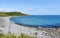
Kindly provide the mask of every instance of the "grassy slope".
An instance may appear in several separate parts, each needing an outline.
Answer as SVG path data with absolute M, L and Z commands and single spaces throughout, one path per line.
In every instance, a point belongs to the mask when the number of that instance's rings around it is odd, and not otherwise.
M 28 14 L 24 14 L 20 12 L 0 12 L 0 16 L 24 16 Z

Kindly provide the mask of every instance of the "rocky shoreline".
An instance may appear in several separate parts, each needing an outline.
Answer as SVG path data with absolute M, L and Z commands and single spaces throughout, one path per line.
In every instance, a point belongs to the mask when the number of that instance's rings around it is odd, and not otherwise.
M 18 35 L 21 33 L 27 34 L 33 36 L 37 36 L 37 38 L 60 38 L 60 28 L 35 28 L 26 26 L 18 25 L 14 23 L 9 20 L 10 17 L 0 17 L 0 23 L 1 21 L 0 26 L 1 24 L 0 29 L 1 27 L 0 31 L 2 28 L 1 28 L 3 25 L 5 30 L 1 30 L 5 33 L 8 33 L 8 29 L 11 33 L 14 33 Z M 10 30 L 9 28 L 10 25 Z

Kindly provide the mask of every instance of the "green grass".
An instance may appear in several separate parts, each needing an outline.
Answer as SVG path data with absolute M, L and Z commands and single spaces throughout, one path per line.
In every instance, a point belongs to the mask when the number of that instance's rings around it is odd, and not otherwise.
M 21 33 L 19 37 L 20 38 L 37 38 L 37 36 L 31 36 Z
M 24 14 L 20 12 L 0 12 L 0 16 L 25 16 L 29 14 Z
M 0 38 L 38 38 L 36 37 L 27 35 L 22 33 L 18 36 L 16 36 L 16 35 L 11 33 L 9 34 L 4 34 L 0 33 Z

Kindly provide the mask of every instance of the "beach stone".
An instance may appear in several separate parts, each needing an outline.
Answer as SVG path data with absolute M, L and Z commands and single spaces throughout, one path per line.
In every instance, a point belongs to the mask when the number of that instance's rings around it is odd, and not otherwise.
M 38 38 L 41 38 L 42 37 L 42 38 L 60 38 L 60 28 L 41 28 L 39 30 L 42 31 L 42 34 L 40 33 L 41 35 L 40 34 Z M 41 36 L 42 35 L 42 36 Z
M 36 35 L 37 37 L 38 38 L 60 38 L 60 28 L 36 28 L 24 26 L 18 25 L 12 22 L 10 23 L 11 22 L 7 20 L 10 20 L 8 18 L 10 17 L 0 17 L 0 29 L 3 25 L 4 26 L 3 29 L 4 29 L 3 32 L 5 33 L 7 33 L 9 29 L 8 29 L 10 24 L 11 28 L 10 29 L 11 33 L 13 33 L 17 34 L 21 33 L 25 33 L 29 35 Z M 8 24 L 7 25 L 7 23 L 8 23 Z M 4 28 L 5 27 L 7 28 Z M 15 31 L 16 30 L 18 31 Z M 5 31 L 6 31 L 7 32 L 5 32 Z

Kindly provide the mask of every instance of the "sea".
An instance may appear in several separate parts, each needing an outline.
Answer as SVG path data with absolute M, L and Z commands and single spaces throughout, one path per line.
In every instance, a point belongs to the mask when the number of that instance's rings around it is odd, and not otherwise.
M 35 27 L 39 28 L 37 27 L 48 28 L 59 28 L 60 26 L 60 15 L 31 15 L 27 16 L 22 16 L 14 17 L 10 18 L 10 20 L 17 24 L 25 26 Z

